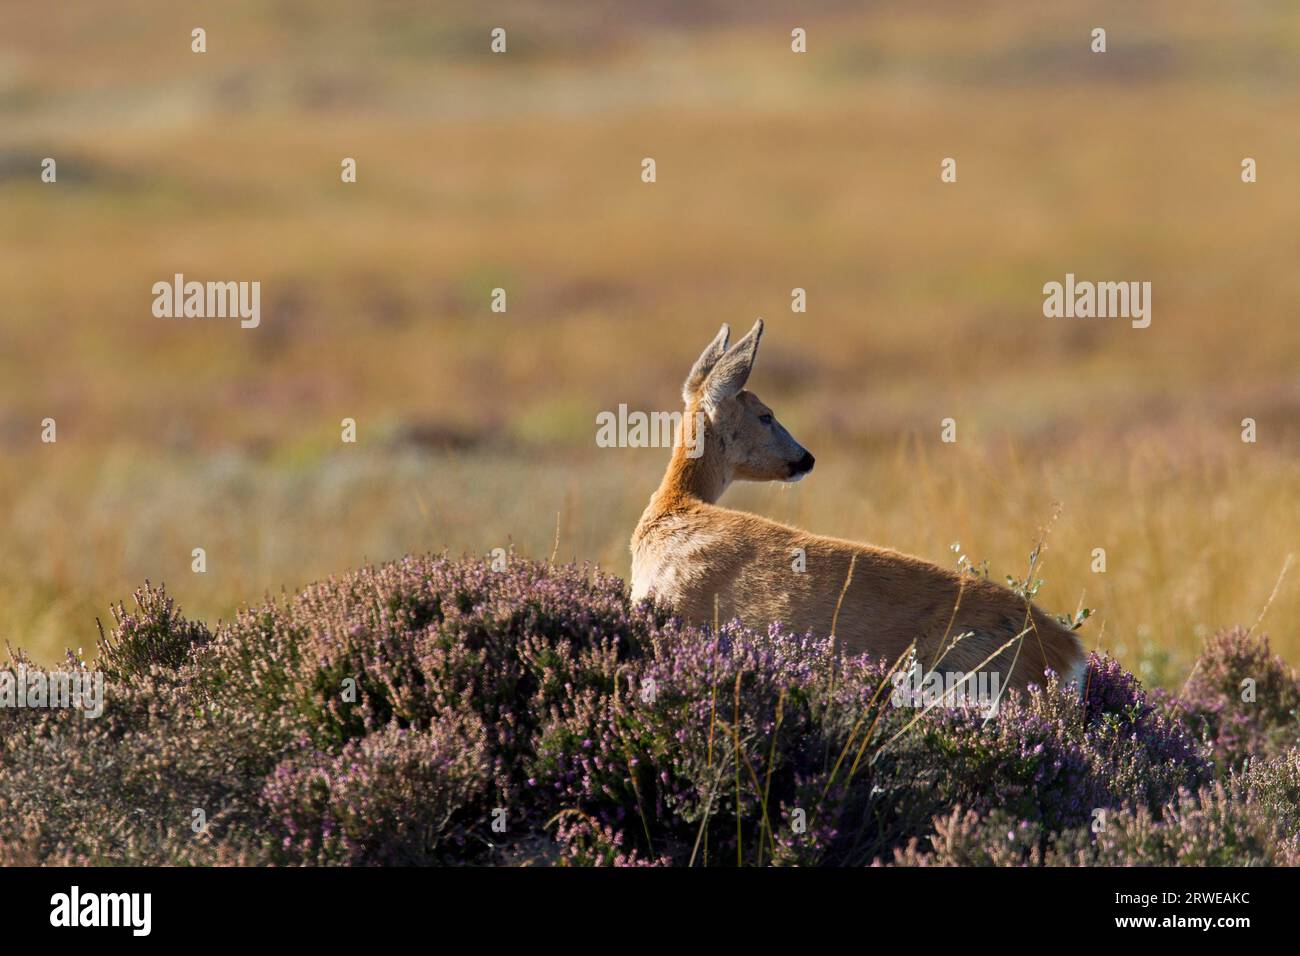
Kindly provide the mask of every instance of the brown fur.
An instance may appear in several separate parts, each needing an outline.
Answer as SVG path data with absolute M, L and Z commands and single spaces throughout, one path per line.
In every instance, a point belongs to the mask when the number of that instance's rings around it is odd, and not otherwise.
M 712 623 L 716 609 L 722 622 L 735 618 L 756 629 L 778 620 L 796 632 L 829 635 L 842 590 L 844 594 L 835 631 L 840 648 L 851 654 L 866 652 L 892 663 L 914 639 L 923 668 L 939 671 L 997 671 L 1008 685 L 1022 690 L 1029 682 L 1041 682 L 1048 666 L 1064 678 L 1077 675 L 1084 656 L 1076 635 L 1010 590 L 979 577 L 957 573 L 898 551 L 817 535 L 714 503 L 732 480 L 788 480 L 793 474 L 795 453 L 804 451 L 778 424 L 761 418 L 771 412 L 751 393 L 721 386 L 697 365 L 687 383 L 686 435 L 703 443 L 703 454 L 693 459 L 686 454 L 690 442 L 678 442 L 663 480 L 643 514 L 632 539 L 634 598 L 654 594 L 690 622 Z M 731 353 L 749 342 L 750 364 L 761 332 L 761 322 Z M 980 669 L 983 661 L 1026 628 L 1029 632 Z M 806 553 L 806 572 L 792 570 L 797 548 Z M 723 362 L 707 349 L 700 362 L 709 367 Z M 693 434 L 696 411 L 703 411 L 703 436 Z M 726 326 L 710 350 L 725 342 Z M 852 560 L 852 579 L 844 592 Z

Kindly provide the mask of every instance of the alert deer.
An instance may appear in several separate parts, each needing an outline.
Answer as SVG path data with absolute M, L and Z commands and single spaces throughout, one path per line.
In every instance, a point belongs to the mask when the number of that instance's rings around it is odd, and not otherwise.
M 892 664 L 915 640 L 917 661 L 934 672 L 995 673 L 1003 685 L 1022 690 L 1031 682 L 1042 684 L 1048 667 L 1064 681 L 1081 678 L 1085 659 L 1077 636 L 1018 594 L 982 577 L 955 572 L 894 550 L 818 535 L 716 504 L 732 481 L 798 481 L 812 471 L 815 458 L 776 420 L 770 408 L 746 388 L 764 327 L 760 319 L 749 333 L 728 349 L 729 327 L 724 325 L 693 366 L 683 386 L 686 415 L 666 473 L 632 536 L 632 597 L 655 596 L 688 621 L 703 624 L 740 618 L 745 625 L 764 628 L 777 620 L 799 634 L 809 630 L 822 638 L 834 631 L 839 648 L 852 655 L 867 652 Z M 800 554 L 806 569 L 801 573 L 793 569 Z

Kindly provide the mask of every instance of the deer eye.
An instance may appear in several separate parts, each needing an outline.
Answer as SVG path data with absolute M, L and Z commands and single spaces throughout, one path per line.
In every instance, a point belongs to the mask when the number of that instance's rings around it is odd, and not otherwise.
M 773 416 L 770 414 L 763 414 L 759 416 L 759 420 L 762 424 L 767 425 L 772 424 L 773 420 Z

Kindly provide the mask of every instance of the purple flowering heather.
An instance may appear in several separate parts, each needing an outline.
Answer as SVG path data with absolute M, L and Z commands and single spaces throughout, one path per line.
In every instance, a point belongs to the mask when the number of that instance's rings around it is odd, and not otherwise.
M 555 567 L 514 558 L 500 573 L 478 560 L 425 555 L 350 572 L 241 613 L 213 630 L 184 618 L 161 588 L 144 587 L 101 640 L 99 663 L 107 678 L 105 712 L 97 721 L 63 711 L 0 709 L 0 863 L 246 864 L 537 863 L 568 865 L 990 865 L 1124 863 L 1295 863 L 1300 819 L 1300 771 L 1295 744 L 1296 678 L 1261 642 L 1237 630 L 1214 638 L 1182 698 L 1146 690 L 1113 659 L 1092 656 L 1084 691 L 1056 684 L 1006 698 L 993 719 L 971 710 L 893 706 L 888 663 L 838 657 L 830 643 L 772 628 L 758 634 L 732 622 L 713 630 L 684 626 L 657 607 L 630 604 L 623 582 L 587 567 Z M 1240 696 L 1244 679 L 1252 678 L 1253 701 Z
M 1254 636 L 1240 627 L 1211 636 L 1182 693 L 1173 706 L 1181 712 L 1183 720 L 1207 741 L 1223 771 L 1239 765 L 1247 758 L 1279 755 L 1295 749 L 1300 738 L 1300 677 L 1282 659 L 1271 653 L 1266 636 Z
M 349 741 L 337 755 L 315 750 L 283 760 L 269 775 L 261 793 L 275 862 L 366 865 L 435 863 L 464 857 L 467 835 L 478 822 L 467 814 L 489 789 L 489 774 L 481 726 L 471 719 L 466 726 L 448 718 L 425 730 L 402 729 L 395 723 L 361 739 Z

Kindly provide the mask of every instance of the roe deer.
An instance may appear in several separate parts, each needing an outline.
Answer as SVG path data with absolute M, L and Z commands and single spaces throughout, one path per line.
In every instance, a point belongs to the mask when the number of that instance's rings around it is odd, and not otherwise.
M 915 639 L 917 660 L 934 672 L 995 673 L 1003 685 L 1022 690 L 1031 682 L 1042 684 L 1049 666 L 1064 681 L 1081 678 L 1085 659 L 1076 635 L 1009 589 L 981 577 L 959 573 L 890 549 L 812 534 L 754 515 L 715 504 L 732 481 L 798 481 L 812 470 L 815 458 L 774 418 L 771 409 L 745 388 L 764 328 L 761 318 L 744 338 L 728 349 L 729 329 L 725 324 L 691 369 L 682 390 L 687 412 L 666 473 L 631 537 L 633 599 L 654 595 L 686 620 L 702 624 L 720 621 L 735 618 L 760 629 L 777 620 L 798 633 L 810 630 L 823 638 L 835 628 L 839 648 L 852 655 L 867 652 L 892 664 Z M 792 569 L 800 548 L 806 565 L 802 574 Z

